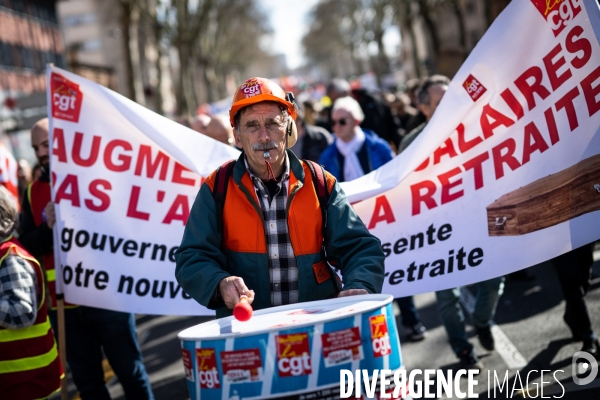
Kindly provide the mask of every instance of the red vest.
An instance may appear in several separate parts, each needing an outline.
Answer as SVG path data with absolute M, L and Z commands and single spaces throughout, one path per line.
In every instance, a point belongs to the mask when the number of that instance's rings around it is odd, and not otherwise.
M 30 184 L 27 191 L 28 199 L 36 226 L 39 226 L 45 222 L 45 217 L 43 214 L 44 209 L 51 200 L 51 194 L 50 183 L 42 181 L 38 179 Z M 46 279 L 48 283 L 48 288 L 51 307 L 54 311 L 57 305 L 56 298 L 56 276 L 55 271 L 54 256 L 53 252 L 51 252 L 42 256 L 42 265 L 46 273 Z M 71 308 L 77 306 L 72 304 L 65 302 L 65 307 Z
M 61 380 L 64 375 L 58 354 L 57 347 L 48 317 L 43 272 L 39 264 L 21 245 L 17 240 L 12 237 L 0 244 L 0 265 L 4 258 L 10 254 L 17 255 L 29 261 L 30 265 L 34 268 L 37 279 L 36 289 L 38 304 L 36 320 L 32 326 L 26 328 L 12 329 L 6 329 L 0 326 L 0 391 L 2 398 L 11 399 L 37 399 L 49 397 L 53 393 L 60 390 Z

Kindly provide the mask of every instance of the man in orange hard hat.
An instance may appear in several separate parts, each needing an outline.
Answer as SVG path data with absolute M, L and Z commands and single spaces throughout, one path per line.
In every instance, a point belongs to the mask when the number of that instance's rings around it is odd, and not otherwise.
M 370 234 L 350 205 L 334 177 L 317 164 L 299 160 L 290 149 L 298 138 L 295 125 L 296 109 L 292 94 L 287 94 L 274 82 L 261 78 L 252 78 L 245 81 L 235 92 L 230 114 L 236 145 L 243 150 L 237 161 L 228 162 L 212 173 L 201 187 L 191 211 L 181 244 L 176 254 L 176 278 L 186 292 L 203 305 L 217 311 L 217 317 L 228 316 L 243 294 L 258 309 L 287 304 L 344 296 L 381 292 L 384 276 L 384 256 L 378 239 Z M 343 289 L 329 264 L 333 262 L 342 273 Z

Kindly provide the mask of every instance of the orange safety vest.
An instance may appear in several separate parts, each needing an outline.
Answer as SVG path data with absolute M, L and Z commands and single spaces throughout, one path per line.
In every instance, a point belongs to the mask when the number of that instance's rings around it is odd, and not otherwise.
M 223 228 L 223 248 L 237 252 L 266 253 L 267 249 L 261 210 L 256 197 L 254 186 L 248 173 L 244 173 L 239 188 L 233 179 L 233 175 L 229 176 L 228 191 L 222 210 Z M 321 251 L 323 236 L 322 228 L 323 218 L 320 209 L 320 201 L 314 190 L 299 190 L 302 184 L 293 173 L 290 173 L 288 207 L 287 206 L 289 235 L 295 256 L 318 253 Z M 313 187 L 313 175 L 307 163 L 301 161 L 305 176 L 303 186 Z M 214 171 L 205 182 L 213 192 L 218 171 Z M 328 173 L 325 177 L 328 193 L 332 192 L 335 178 Z M 254 204 L 248 201 L 248 196 L 253 196 Z M 307 215 L 315 217 L 306 218 Z
M 38 300 L 37 315 L 33 325 L 27 328 L 11 329 L 0 327 L 0 391 L 2 398 L 11 399 L 37 399 L 49 397 L 53 393 L 61 389 L 61 380 L 64 375 L 52 329 L 48 317 L 43 275 L 43 271 L 39 264 L 21 245 L 16 239 L 11 237 L 0 244 L 0 265 L 6 256 L 13 254 L 17 255 L 30 262 L 35 271 L 37 279 L 36 291 Z
M 38 227 L 45 222 L 45 217 L 43 213 L 45 207 L 51 200 L 51 194 L 50 183 L 42 181 L 38 179 L 30 184 L 27 191 L 28 200 L 30 205 L 36 227 Z M 57 309 L 56 292 L 56 277 L 54 259 L 54 255 L 51 251 L 51 253 L 43 255 L 41 262 L 46 274 L 46 280 L 48 283 L 48 289 L 50 298 L 50 302 L 52 310 Z M 78 306 L 65 302 L 65 308 L 73 308 Z

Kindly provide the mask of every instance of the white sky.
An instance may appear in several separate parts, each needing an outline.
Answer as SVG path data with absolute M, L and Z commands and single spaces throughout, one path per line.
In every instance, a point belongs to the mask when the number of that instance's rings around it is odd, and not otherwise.
M 308 30 L 307 16 L 310 10 L 319 0 L 261 0 L 263 8 L 270 14 L 270 19 L 271 25 L 274 31 L 274 35 L 270 51 L 276 54 L 285 54 L 287 58 L 287 63 L 289 68 L 295 68 L 301 65 L 303 60 L 303 52 L 301 44 L 301 40 L 303 36 Z
M 285 54 L 288 67 L 292 69 L 299 67 L 303 62 L 303 51 L 301 43 L 301 39 L 308 30 L 308 14 L 312 8 L 320 0 L 261 0 L 261 4 L 264 9 L 269 15 L 274 34 L 269 43 L 269 51 L 273 54 Z M 384 38 L 384 42 L 388 55 L 395 54 L 400 39 L 397 27 L 393 27 L 386 32 Z

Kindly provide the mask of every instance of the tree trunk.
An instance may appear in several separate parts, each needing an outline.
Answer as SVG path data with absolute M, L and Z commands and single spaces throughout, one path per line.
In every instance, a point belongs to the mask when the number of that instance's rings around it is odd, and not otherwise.
M 385 52 L 385 47 L 383 41 L 383 36 L 384 32 L 377 30 L 375 33 L 375 40 L 377 47 L 377 68 L 376 73 L 379 87 L 382 87 L 382 80 L 384 75 L 390 73 L 390 68 L 389 61 Z
M 164 114 L 163 104 L 162 87 L 163 78 L 162 69 L 162 62 L 163 56 L 162 47 L 161 43 L 162 33 L 158 27 L 155 31 L 155 39 L 157 55 L 156 63 L 155 67 L 157 76 L 156 86 L 154 92 L 154 104 L 156 112 L 160 114 Z
M 123 55 L 125 59 L 125 75 L 127 91 L 126 96 L 135 101 L 135 89 L 133 79 L 133 71 L 132 60 L 131 60 L 129 47 L 130 41 L 130 32 L 129 28 L 131 19 L 131 4 L 127 1 L 120 1 L 122 11 L 121 18 L 122 43 L 123 49 Z
M 427 3 L 427 0 L 419 0 L 419 6 L 420 14 L 428 31 L 431 42 L 432 51 L 431 58 L 431 65 L 432 69 L 431 73 L 436 73 L 439 69 L 438 65 L 437 65 L 439 57 L 440 49 L 440 42 L 438 33 L 437 28 L 431 17 Z
M 142 68 L 140 60 L 139 31 L 139 26 L 140 12 L 137 6 L 133 5 L 130 9 L 129 42 L 129 55 L 132 71 L 131 77 L 133 82 L 134 94 L 134 100 L 139 104 L 145 106 L 145 97 L 143 83 L 141 73 L 142 75 Z
M 410 38 L 413 66 L 416 78 L 420 78 L 423 76 L 418 50 L 413 18 L 411 16 L 411 1 L 407 0 L 401 1 L 398 8 L 400 10 L 404 7 L 402 18 L 402 25 L 404 26 L 404 30 Z M 402 28 L 400 33 L 402 37 Z
M 155 112 L 156 112 L 162 115 L 164 112 L 163 107 L 162 84 L 163 80 L 162 67 L 163 48 L 161 44 L 163 33 L 163 27 L 157 16 L 157 2 L 161 0 L 146 0 L 142 6 L 147 12 L 141 15 L 144 17 L 142 25 L 147 30 L 151 32 L 152 43 L 156 51 L 156 59 L 152 60 L 156 71 L 156 82 L 153 88 L 153 104 Z
M 197 104 L 195 94 L 193 89 L 194 81 L 192 73 L 193 71 L 191 60 L 189 56 L 187 60 L 187 65 L 184 71 L 183 80 L 184 84 L 183 88 L 183 92 L 186 100 L 186 112 L 182 115 L 186 115 L 193 118 L 196 114 L 196 110 Z M 191 49 L 188 49 L 188 53 L 191 54 Z
M 207 98 L 209 103 L 216 101 L 214 96 L 215 86 L 215 72 L 213 67 L 207 64 L 203 68 L 204 73 L 204 77 L 207 89 Z
M 457 0 L 452 0 L 450 3 L 452 10 L 456 17 L 459 27 L 459 43 L 461 50 L 463 62 L 468 52 L 466 40 L 466 27 L 464 17 L 461 10 Z
M 179 115 L 188 115 L 188 108 L 187 97 L 185 94 L 185 88 L 187 81 L 186 77 L 188 73 L 189 67 L 189 54 L 181 43 L 177 43 L 177 47 L 179 58 L 179 62 L 178 81 L 177 85 L 176 96 L 177 108 Z
M 491 4 L 492 0 L 485 0 L 483 1 L 484 5 L 484 9 L 486 24 L 486 31 L 491 25 L 493 20 L 492 11 L 492 6 Z

